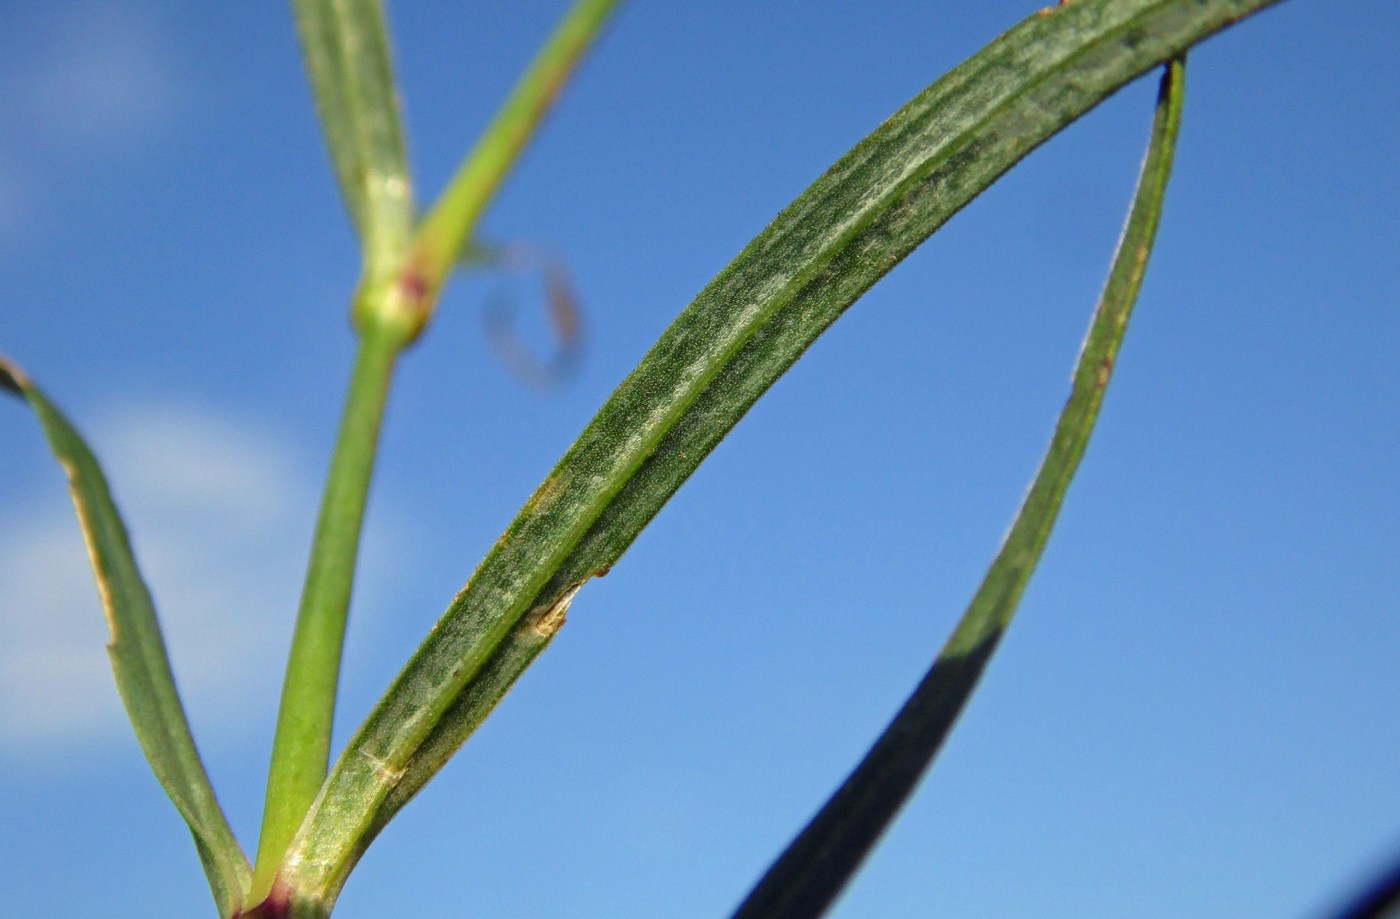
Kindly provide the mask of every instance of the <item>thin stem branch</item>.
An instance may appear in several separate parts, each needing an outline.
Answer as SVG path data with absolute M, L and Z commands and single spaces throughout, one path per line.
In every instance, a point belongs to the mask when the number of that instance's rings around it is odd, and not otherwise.
M 385 272 L 369 264 L 352 311 L 361 341 L 323 499 L 287 668 L 270 767 L 262 829 L 250 903 L 257 903 L 271 893 L 284 853 L 325 781 L 345 628 L 362 522 L 390 379 L 398 354 L 426 325 L 441 288 L 487 205 L 618 0 L 580 0 L 566 16 L 424 222 L 407 257 Z M 366 21 L 381 23 L 376 3 L 365 5 Z
M 480 217 L 557 98 L 575 68 L 617 6 L 619 0 L 578 0 L 555 30 L 421 224 L 407 261 L 432 293 L 427 299 L 432 301 L 466 247 Z
M 344 634 L 361 531 L 383 414 L 396 358 L 406 342 L 390 325 L 371 323 L 362 326 L 360 343 L 324 492 L 286 672 L 274 742 L 260 843 L 254 876 L 254 903 L 269 890 L 283 853 L 323 783 L 327 769 Z

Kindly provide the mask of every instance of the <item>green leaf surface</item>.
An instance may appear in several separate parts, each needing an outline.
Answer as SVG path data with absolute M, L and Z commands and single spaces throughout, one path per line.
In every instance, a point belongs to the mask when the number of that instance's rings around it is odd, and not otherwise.
M 1179 130 L 1184 92 L 1184 59 L 1170 62 L 1162 80 L 1149 146 L 1128 220 L 1114 257 L 1109 276 L 1073 373 L 1071 394 L 1060 416 L 1043 462 L 1002 546 L 952 636 L 923 680 L 853 773 L 772 866 L 736 912 L 735 919 L 804 919 L 822 915 L 853 876 L 917 785 L 966 704 L 1012 618 L 1049 537 L 1068 488 L 1090 439 L 1139 290 L 1159 222 Z
M 413 204 L 389 45 L 381 5 L 377 0 L 293 0 L 292 4 L 318 112 L 344 200 L 362 242 L 368 274 L 394 267 L 412 230 Z
M 573 595 L 568 594 L 552 606 L 537 609 L 521 621 L 498 648 L 486 665 L 467 685 L 445 712 L 383 800 L 368 831 L 360 842 L 361 852 L 397 812 L 431 780 L 499 703 L 521 674 L 548 645 L 562 626 Z
M 1130 80 L 1184 52 L 1193 43 L 1278 0 L 1077 0 L 1032 16 L 921 93 L 817 180 L 700 293 L 596 416 L 510 526 L 348 745 L 288 853 L 281 879 L 292 889 L 313 897 L 334 898 L 391 792 L 462 693 L 525 615 L 552 606 L 592 576 L 607 570 L 678 487 L 760 396 L 849 305 L 928 236 L 1025 155 Z
M 190 828 L 222 916 L 231 916 L 239 909 L 251 881 L 250 867 L 222 812 L 201 762 L 176 688 L 151 596 L 139 572 L 126 531 L 104 476 L 93 454 L 69 422 L 16 366 L 0 358 L 0 386 L 23 398 L 36 414 L 53 453 L 65 471 L 96 579 L 110 634 L 109 655 L 121 697 L 152 770 Z

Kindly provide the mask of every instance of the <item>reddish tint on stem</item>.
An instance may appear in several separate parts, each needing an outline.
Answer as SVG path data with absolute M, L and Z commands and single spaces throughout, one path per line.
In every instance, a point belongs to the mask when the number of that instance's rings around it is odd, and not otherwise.
M 233 919 L 287 919 L 290 915 L 290 899 L 284 887 L 279 883 L 275 883 L 272 890 L 260 904 L 234 914 Z

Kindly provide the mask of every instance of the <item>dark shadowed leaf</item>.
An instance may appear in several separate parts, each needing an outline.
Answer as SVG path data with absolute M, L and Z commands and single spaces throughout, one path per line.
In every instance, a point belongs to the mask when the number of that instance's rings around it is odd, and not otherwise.
M 915 788 L 954 725 L 1011 620 L 1048 539 L 1070 483 L 1091 436 L 1142 281 L 1159 222 L 1179 129 L 1184 89 L 1184 60 L 1170 63 L 1162 81 L 1147 154 L 1129 216 L 1102 295 L 1074 371 L 1070 398 L 1062 411 L 1042 464 L 997 556 L 947 644 L 912 695 L 857 768 L 766 873 L 735 914 L 735 919 L 806 919 L 822 915 L 841 892 Z

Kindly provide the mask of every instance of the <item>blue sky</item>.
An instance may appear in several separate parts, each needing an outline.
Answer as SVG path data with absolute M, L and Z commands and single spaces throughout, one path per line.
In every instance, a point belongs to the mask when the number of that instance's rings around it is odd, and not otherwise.
M 1290 0 L 1193 52 L 1183 135 L 1158 246 L 1095 441 L 1010 636 L 931 776 L 835 913 L 839 916 L 1316 916 L 1400 848 L 1399 624 L 1400 446 L 1397 70 L 1400 5 L 1349 0 Z M 562 635 L 465 751 L 377 842 L 345 889 L 338 916 L 723 916 L 856 761 L 919 678 L 988 563 L 1044 448 L 1131 192 L 1155 93 L 1151 77 L 1126 89 L 1020 166 L 875 287 L 753 411 L 613 570 L 579 594 Z M 254 844 L 276 695 L 310 524 L 353 344 L 344 317 L 357 251 L 327 167 L 284 5 L 0 0 L 0 351 L 23 363 L 90 435 L 110 473 L 154 589 L 199 740 L 236 831 Z M 786 202 L 907 98 L 1035 8 L 1032 2 L 957 4 L 634 4 L 625 9 L 482 225 L 485 238 L 541 245 L 569 265 L 586 312 L 586 358 L 573 381 L 548 393 L 522 386 L 490 353 L 481 305 L 504 291 L 530 309 L 530 279 L 470 276 L 450 287 L 430 334 L 407 356 L 392 400 L 349 641 L 340 735 L 354 727 L 539 479 L 679 310 Z M 84 916 L 128 903 L 159 916 L 212 915 L 191 845 L 125 727 L 102 652 L 102 620 L 59 473 L 21 407 L 0 405 L 0 853 L 8 909 L 16 915 Z M 390 9 L 419 194 L 435 194 L 560 10 L 560 3 L 396 3 Z

